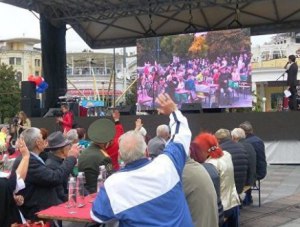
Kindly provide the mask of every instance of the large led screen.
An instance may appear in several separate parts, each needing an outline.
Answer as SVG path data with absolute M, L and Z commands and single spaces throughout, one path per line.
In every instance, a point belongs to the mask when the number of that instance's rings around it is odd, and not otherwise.
M 138 69 L 137 67 L 138 79 L 137 91 L 138 103 L 141 110 L 150 110 L 155 108 L 155 99 L 160 93 L 165 92 L 169 94 L 177 104 L 179 108 L 185 103 L 201 103 L 203 108 L 223 108 L 252 107 L 251 80 L 251 52 L 250 29 L 235 29 L 233 30 L 216 31 L 201 33 L 185 34 L 161 37 L 145 38 L 137 40 Z

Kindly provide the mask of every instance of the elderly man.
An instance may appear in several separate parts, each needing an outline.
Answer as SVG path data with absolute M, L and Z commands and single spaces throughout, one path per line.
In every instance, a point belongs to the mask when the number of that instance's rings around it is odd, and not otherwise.
M 236 128 L 231 131 L 232 140 L 241 144 L 242 144 L 247 152 L 248 158 L 248 165 L 247 174 L 246 185 L 247 185 L 251 186 L 255 184 L 256 176 L 256 154 L 254 149 L 252 145 L 249 143 L 245 141 L 246 136 L 244 130 L 240 128 Z
M 156 130 L 156 137 L 152 138 L 148 143 L 148 152 L 151 158 L 155 158 L 157 156 L 162 153 L 165 147 L 166 142 L 169 138 L 170 134 L 168 125 L 159 125 Z
M 158 110 L 161 114 L 170 115 L 171 139 L 166 146 L 163 153 L 152 161 L 146 158 L 145 154 L 146 148 L 146 144 L 143 137 L 138 133 L 134 131 L 130 131 L 121 136 L 119 142 L 119 147 L 120 157 L 126 164 L 125 168 L 109 177 L 105 182 L 94 202 L 91 212 L 91 217 L 98 222 L 108 222 L 112 220 L 118 220 L 122 226 L 193 226 L 191 217 L 182 188 L 181 178 L 183 170 L 189 151 L 191 135 L 187 120 L 181 113 L 174 102 L 169 95 L 161 94 L 156 101 L 160 107 Z
M 245 141 L 249 143 L 253 146 L 256 153 L 256 176 L 258 180 L 262 179 L 266 176 L 267 172 L 267 165 L 265 153 L 265 148 L 264 143 L 260 138 L 253 134 L 253 128 L 250 122 L 246 121 L 242 123 L 238 126 L 244 130 L 246 135 L 246 139 Z M 249 205 L 253 202 L 251 194 L 251 189 L 247 191 L 246 196 L 243 202 L 244 205 Z
M 59 167 L 54 170 L 47 167 L 44 162 L 38 155 L 45 149 L 45 143 L 43 139 L 41 134 L 40 129 L 33 127 L 22 132 L 20 138 L 24 139 L 25 143 L 27 147 L 30 152 L 30 157 L 28 171 L 25 183 L 27 187 L 19 192 L 24 198 L 24 204 L 20 208 L 26 219 L 35 220 L 36 218 L 36 212 L 60 203 L 60 201 L 57 197 L 56 186 L 62 184 L 64 179 L 68 178 L 68 175 L 72 170 L 76 163 L 77 158 L 79 152 L 74 150 L 70 150 L 67 157 Z M 13 168 L 14 173 L 21 161 L 21 157 L 18 157 L 15 162 Z
M 71 146 L 71 141 L 67 139 L 65 139 L 61 131 L 57 131 L 50 134 L 47 139 L 48 141 L 48 145 L 47 149 L 49 149 L 48 157 L 46 161 L 46 166 L 54 170 L 60 167 L 60 166 L 68 156 L 68 152 L 71 150 L 79 150 L 79 145 L 75 144 Z M 68 189 L 67 191 L 68 178 L 64 178 L 62 183 L 56 186 L 57 195 L 61 202 L 66 202 L 68 197 Z M 73 172 L 71 171 L 65 174 L 69 175 Z
M 247 153 L 245 149 L 241 144 L 234 142 L 231 138 L 230 131 L 226 129 L 219 129 L 215 134 L 216 138 L 217 138 L 221 148 L 231 154 L 231 156 L 234 168 L 234 177 L 236 188 L 238 194 L 242 193 L 244 187 L 246 182 L 247 174 L 247 168 L 248 162 Z

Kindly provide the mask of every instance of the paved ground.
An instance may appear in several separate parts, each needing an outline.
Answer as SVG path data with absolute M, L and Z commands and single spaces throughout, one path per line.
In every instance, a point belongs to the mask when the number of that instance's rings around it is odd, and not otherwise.
M 253 191 L 252 195 L 253 195 L 254 204 L 248 207 L 244 207 L 241 211 L 241 226 L 246 227 L 296 227 L 300 227 L 300 165 L 270 165 L 268 168 L 268 173 L 266 178 L 261 183 L 261 207 L 258 207 L 258 191 Z M 68 223 L 64 222 L 64 227 L 83 227 L 83 224 Z
M 244 207 L 241 211 L 241 226 L 250 227 L 254 226 L 259 227 L 273 227 L 277 226 L 284 227 L 300 227 L 300 165 L 272 165 L 268 167 L 268 175 L 261 183 L 261 189 L 262 203 L 261 207 L 258 207 L 258 192 L 253 192 L 254 205 L 248 207 Z

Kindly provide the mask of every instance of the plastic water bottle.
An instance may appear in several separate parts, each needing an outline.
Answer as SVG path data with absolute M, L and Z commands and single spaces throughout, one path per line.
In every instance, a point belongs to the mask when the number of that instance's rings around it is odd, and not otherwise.
M 101 172 L 102 173 L 102 177 L 105 182 L 107 176 L 107 172 L 105 167 L 106 166 L 102 165 L 98 168 L 100 168 L 99 174 Z
M 102 172 L 100 170 L 99 176 L 98 174 L 97 185 L 97 194 L 100 190 L 100 188 L 104 186 L 104 181 Z
M 85 192 L 84 188 L 85 180 L 85 176 L 84 172 L 79 172 L 77 177 L 76 186 L 76 197 L 77 207 L 83 207 L 85 205 L 85 201 L 84 200 L 85 196 L 84 192 Z
M 8 170 L 8 165 L 9 161 L 8 158 L 9 160 L 8 154 L 4 154 L 3 157 L 3 170 Z
M 67 206 L 69 209 L 69 213 L 71 214 L 76 213 L 76 209 L 75 211 L 76 205 L 76 181 L 74 177 L 70 177 L 68 184 L 68 206 Z

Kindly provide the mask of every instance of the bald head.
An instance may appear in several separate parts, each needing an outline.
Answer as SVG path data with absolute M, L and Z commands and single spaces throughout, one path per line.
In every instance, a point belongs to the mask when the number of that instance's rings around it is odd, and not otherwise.
M 145 153 L 147 145 L 146 145 L 144 137 L 139 133 L 135 131 L 128 131 L 119 138 L 119 151 L 120 157 L 125 163 L 129 163 L 142 158 L 145 157 Z

